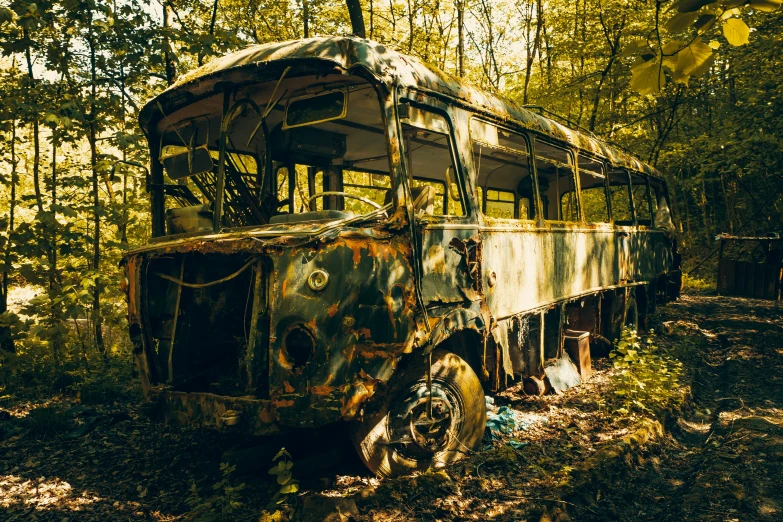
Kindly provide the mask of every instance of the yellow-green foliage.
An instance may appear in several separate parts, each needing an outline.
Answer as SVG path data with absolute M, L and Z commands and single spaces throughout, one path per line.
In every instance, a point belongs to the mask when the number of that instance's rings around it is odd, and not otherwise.
M 683 277 L 683 288 L 686 293 L 701 295 L 704 295 L 714 293 L 716 289 L 715 283 L 701 278 L 694 277 L 684 274 Z
M 682 362 L 668 349 L 657 346 L 652 330 L 644 340 L 638 336 L 636 330 L 625 328 L 620 339 L 615 342 L 615 346 L 610 356 L 617 371 L 614 380 L 614 394 L 618 403 L 617 412 L 626 415 L 632 412 L 658 412 L 667 409 L 677 398 L 682 397 L 684 390 L 681 381 L 683 370 Z

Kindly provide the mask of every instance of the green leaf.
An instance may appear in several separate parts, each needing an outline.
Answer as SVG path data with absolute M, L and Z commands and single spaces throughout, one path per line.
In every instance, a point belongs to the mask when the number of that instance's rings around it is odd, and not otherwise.
M 279 492 L 282 494 L 291 494 L 296 493 L 299 489 L 299 485 L 296 483 L 290 483 L 292 484 L 283 485 L 285 486 L 281 487 Z
M 292 475 L 290 471 L 286 471 L 282 473 L 280 473 L 277 477 L 277 483 L 281 485 L 283 485 L 288 484 L 292 477 Z
M 749 6 L 754 9 L 763 12 L 771 12 L 779 8 L 783 2 L 783 0 L 750 0 Z
M 631 88 L 640 94 L 644 95 L 657 93 L 664 87 L 666 82 L 664 72 L 660 61 L 656 59 L 645 62 L 638 63 L 631 68 L 632 75 L 631 82 Z
M 0 24 L 13 21 L 13 18 L 14 14 L 12 10 L 5 7 L 0 7 Z
M 696 77 L 700 77 L 708 71 L 712 65 L 715 59 L 716 55 L 713 53 L 703 64 L 693 71 L 692 70 L 691 76 Z
M 723 25 L 723 33 L 729 43 L 734 46 L 741 46 L 749 43 L 749 28 L 743 21 L 737 18 L 731 18 L 733 19 L 726 20 Z
M 716 20 L 716 16 L 712 14 L 705 14 L 700 16 L 694 25 L 694 28 L 700 33 L 706 32 L 714 26 Z
M 684 31 L 694 23 L 699 16 L 697 12 L 685 12 L 676 14 L 665 24 L 665 28 L 672 33 L 678 33 Z
M 680 13 L 685 13 L 699 11 L 703 7 L 710 4 L 715 3 L 715 0 L 681 0 L 677 3 L 677 7 Z
M 709 59 L 713 52 L 712 48 L 707 44 L 700 40 L 696 40 L 686 47 L 677 53 L 677 63 L 676 70 L 685 75 L 692 75 L 697 70 Z
M 282 457 L 285 456 L 289 458 L 289 459 L 293 458 L 291 456 L 283 446 L 274 457 L 274 458 L 271 460 L 276 461 Z
M 628 57 L 636 55 L 643 52 L 650 52 L 650 47 L 646 39 L 639 39 L 631 42 L 625 46 L 621 52 L 621 56 Z

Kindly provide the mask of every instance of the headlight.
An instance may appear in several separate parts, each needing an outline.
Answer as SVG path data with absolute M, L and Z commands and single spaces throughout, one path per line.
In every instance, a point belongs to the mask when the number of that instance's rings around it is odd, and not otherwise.
M 284 354 L 287 360 L 291 365 L 293 369 L 299 368 L 307 364 L 310 360 L 314 352 L 315 346 L 315 342 L 313 337 L 309 330 L 299 323 L 289 328 L 284 335 L 283 342 L 283 346 Z
M 329 281 L 329 274 L 325 270 L 321 269 L 316 269 L 309 275 L 308 280 L 308 286 L 314 291 L 322 291 L 327 285 Z

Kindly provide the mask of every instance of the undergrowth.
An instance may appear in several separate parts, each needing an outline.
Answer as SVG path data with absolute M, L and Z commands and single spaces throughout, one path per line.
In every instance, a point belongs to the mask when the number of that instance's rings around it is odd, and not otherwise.
M 716 285 L 715 281 L 712 281 L 707 278 L 699 278 L 690 276 L 686 274 L 683 274 L 683 291 L 686 293 L 696 295 L 710 295 L 716 293 Z
M 28 430 L 30 437 L 37 439 L 44 439 L 56 436 L 66 432 L 70 430 L 73 424 L 72 416 L 68 410 L 59 405 L 50 405 L 32 409 L 26 416 L 21 419 L 21 425 Z
M 616 341 L 610 356 L 617 371 L 614 377 L 614 400 L 615 412 L 624 415 L 635 413 L 652 413 L 657 414 L 668 409 L 682 399 L 685 389 L 682 385 L 683 366 L 674 349 L 658 345 L 652 330 L 643 340 L 634 329 L 625 328 L 620 339 Z
M 236 483 L 232 477 L 236 467 L 225 463 L 220 463 L 221 479 L 212 486 L 213 494 L 206 497 L 202 496 L 196 483 L 192 483 L 186 502 L 191 509 L 185 517 L 189 520 L 205 522 L 228 521 L 236 519 L 238 513 L 244 506 L 241 495 L 246 486 L 244 483 Z

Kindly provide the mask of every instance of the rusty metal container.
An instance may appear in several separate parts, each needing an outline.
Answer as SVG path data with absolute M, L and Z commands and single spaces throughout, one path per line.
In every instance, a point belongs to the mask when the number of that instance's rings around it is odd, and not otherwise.
M 587 380 L 590 376 L 592 372 L 591 365 L 590 346 L 589 339 L 590 334 L 586 331 L 582 331 L 566 330 L 564 337 L 564 347 L 571 359 L 575 364 L 580 376 L 583 381 Z

